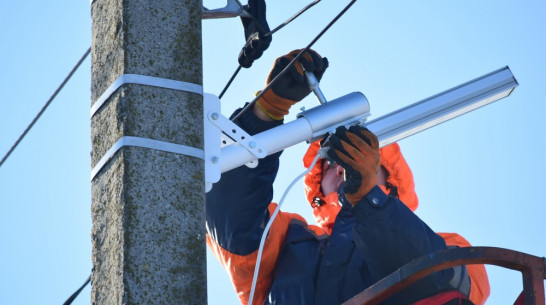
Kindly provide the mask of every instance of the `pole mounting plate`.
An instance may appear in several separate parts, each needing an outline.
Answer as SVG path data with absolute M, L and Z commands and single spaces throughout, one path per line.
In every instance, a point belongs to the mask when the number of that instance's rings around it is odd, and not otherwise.
M 204 93 L 204 137 L 205 141 L 204 145 L 205 173 L 206 190 L 207 192 L 212 188 L 212 184 L 220 180 L 221 172 L 221 147 L 235 142 L 256 157 L 256 160 L 245 163 L 248 167 L 253 168 L 257 166 L 258 160 L 267 156 L 267 149 L 237 125 L 221 114 L 220 100 L 215 95 Z

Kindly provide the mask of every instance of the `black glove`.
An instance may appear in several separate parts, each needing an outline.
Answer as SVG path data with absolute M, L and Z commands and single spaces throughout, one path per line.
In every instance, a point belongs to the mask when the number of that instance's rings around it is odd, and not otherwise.
M 313 72 L 319 82 L 329 64 L 327 58 L 323 58 L 316 52 L 312 50 L 309 50 L 299 58 L 299 61 L 294 64 L 271 88 L 275 94 L 280 97 L 294 101 L 300 101 L 308 95 L 311 91 L 303 73 L 303 68 L 306 71 Z M 278 57 L 267 79 L 267 85 L 298 55 L 301 50 L 295 50 L 279 58 Z
M 246 42 L 239 55 L 238 61 L 241 66 L 245 68 L 251 67 L 253 61 L 261 57 L 263 53 L 269 46 L 272 40 L 272 35 L 264 36 L 270 32 L 266 17 L 266 7 L 265 0 L 249 0 L 247 5 L 243 7 L 252 17 L 245 17 L 241 16 L 241 20 L 244 28 Z
M 352 125 L 348 130 L 344 127 L 338 127 L 335 133 L 329 136 L 323 144 L 324 147 L 330 147 L 327 152 L 329 160 L 337 163 L 343 167 L 345 171 L 345 184 L 344 188 L 347 199 L 354 205 L 377 184 L 377 174 L 379 169 L 380 163 L 379 144 L 376 136 L 364 127 Z

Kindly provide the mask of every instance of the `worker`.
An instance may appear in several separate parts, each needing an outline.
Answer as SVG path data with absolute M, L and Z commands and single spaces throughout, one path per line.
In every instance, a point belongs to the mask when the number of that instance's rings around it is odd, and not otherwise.
M 329 235 L 332 231 L 336 217 L 342 208 L 339 202 L 337 190 L 339 186 L 344 180 L 344 171 L 341 166 L 326 161 L 316 163 L 314 167 L 307 173 L 304 179 L 304 190 L 317 225 Z M 416 194 L 412 172 L 404 158 L 397 142 L 380 149 L 380 167 L 378 173 L 378 186 L 385 193 L 398 198 L 413 212 L 418 208 L 418 198 Z M 489 295 L 490 291 L 487 274 L 484 265 L 466 265 L 470 281 L 463 284 L 465 293 L 474 304 L 479 305 L 484 304 Z M 467 247 L 471 246 L 469 242 L 461 236 L 455 233 L 436 233 L 444 239 L 448 247 Z M 319 140 L 310 145 L 303 159 L 304 166 L 308 169 L 320 148 Z M 429 299 L 429 304 L 443 304 L 439 300 L 455 294 L 446 293 L 437 295 Z M 456 267 L 458 272 L 464 272 L 460 267 Z
M 311 202 L 318 225 L 309 225 L 301 215 L 280 212 L 274 220 L 265 242 L 252 304 L 341 304 L 413 259 L 445 249 L 447 239 L 454 246 L 468 246 L 467 242 L 455 234 L 438 235 L 411 211 L 417 207 L 411 174 L 396 144 L 379 149 L 377 137 L 364 128 L 354 126 L 349 128 L 338 128 L 326 143 L 328 159 L 320 159 L 305 178 L 307 199 Z M 277 204 L 272 202 L 274 181 L 279 167 L 280 152 L 261 159 L 255 169 L 244 166 L 226 172 L 206 196 L 207 244 L 227 271 L 242 304 L 248 304 L 260 240 L 265 227 Z M 303 74 L 304 69 L 314 73 L 319 81 L 328 66 L 328 60 L 310 49 L 277 81 L 250 110 L 245 112 L 234 122 L 252 135 L 280 125 L 291 107 L 310 93 Z M 490 290 L 483 266 L 471 270 L 463 266 L 437 272 L 422 279 L 389 298 L 384 304 L 483 304 Z M 300 51 L 296 50 L 277 58 L 267 79 L 267 83 L 277 76 Z M 320 145 L 314 142 L 303 159 L 308 168 Z

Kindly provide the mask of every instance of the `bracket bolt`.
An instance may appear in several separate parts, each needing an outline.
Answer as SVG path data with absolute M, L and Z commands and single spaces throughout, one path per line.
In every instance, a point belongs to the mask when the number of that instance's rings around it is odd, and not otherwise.
M 250 141 L 252 142 L 249 142 L 249 147 L 253 149 L 256 148 L 256 143 L 254 141 Z
M 219 114 L 215 112 L 211 114 L 211 116 L 213 120 L 217 120 L 219 118 Z
M 217 156 L 213 156 L 212 158 L 211 156 L 211 161 L 214 165 L 215 164 L 218 162 L 219 158 Z

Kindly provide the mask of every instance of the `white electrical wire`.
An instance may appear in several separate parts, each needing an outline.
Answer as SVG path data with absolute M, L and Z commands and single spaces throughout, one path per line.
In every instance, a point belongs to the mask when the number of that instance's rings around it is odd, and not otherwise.
M 262 235 L 259 247 L 254 273 L 248 305 L 252 305 L 256 285 L 258 276 L 261 259 L 262 254 L 264 246 L 269 230 L 283 203 L 288 193 L 295 183 L 309 172 L 315 165 L 318 159 L 323 157 L 325 153 L 324 149 L 320 149 L 319 152 L 308 169 L 301 174 L 292 181 L 285 191 L 279 202 L 277 207 L 272 215 L 269 220 L 266 226 Z

